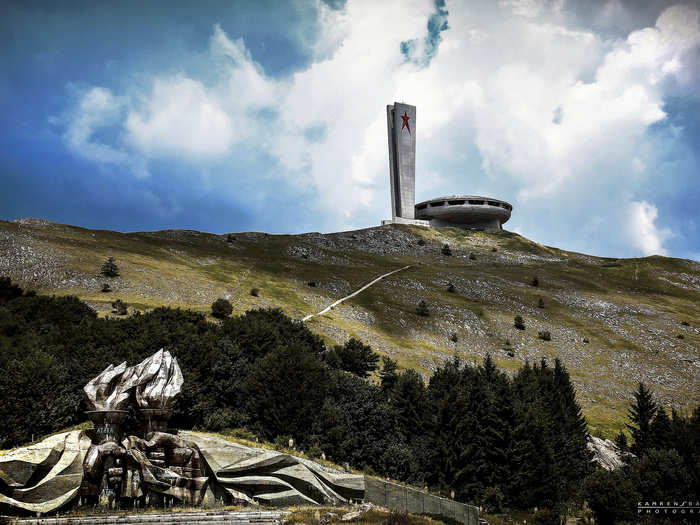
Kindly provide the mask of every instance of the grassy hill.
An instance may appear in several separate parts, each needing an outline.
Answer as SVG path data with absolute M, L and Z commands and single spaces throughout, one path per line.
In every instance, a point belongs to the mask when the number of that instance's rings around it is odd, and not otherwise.
M 218 235 L 186 230 L 127 233 L 86 229 L 31 219 L 0 223 L 0 274 L 40 293 L 78 296 L 103 315 L 110 315 L 112 301 L 119 298 L 138 311 L 168 304 L 209 313 L 211 303 L 220 296 L 230 299 L 236 314 L 257 307 L 280 307 L 294 319 L 314 313 L 380 275 L 409 264 L 413 266 L 382 281 L 323 316 L 311 318 L 307 325 L 330 343 L 340 343 L 355 336 L 382 353 L 429 376 L 435 365 L 457 353 L 470 361 L 491 353 L 500 366 L 514 370 L 524 362 L 559 356 L 570 371 L 593 433 L 609 437 L 622 426 L 630 392 L 641 379 L 650 385 L 660 401 L 681 409 L 700 403 L 700 262 L 653 256 L 635 259 L 607 259 L 547 247 L 510 232 L 476 232 L 408 226 L 393 226 L 330 234 L 274 235 L 253 232 Z M 121 276 L 109 279 L 99 274 L 100 265 L 109 256 L 115 257 Z M 416 304 L 426 300 L 430 316 L 416 315 Z M 517 330 L 512 324 L 515 315 L 523 316 L 526 330 Z M 538 338 L 539 331 L 550 331 L 551 342 Z M 111 293 L 101 293 L 102 283 L 110 283 Z M 442 255 L 443 244 L 449 244 L 452 255 Z M 250 295 L 251 288 L 259 288 L 259 296 Z

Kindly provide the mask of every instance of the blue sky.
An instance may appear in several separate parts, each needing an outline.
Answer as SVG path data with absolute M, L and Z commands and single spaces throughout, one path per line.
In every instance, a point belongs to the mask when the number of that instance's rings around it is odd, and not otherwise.
M 216 232 L 255 230 L 277 233 L 326 232 L 373 226 L 390 215 L 385 106 L 397 100 L 417 105 L 417 200 L 457 193 L 484 194 L 510 201 L 515 207 L 507 228 L 547 245 L 604 256 L 668 255 L 700 260 L 700 2 L 535 0 L 332 2 L 289 2 L 5 2 L 0 25 L 0 219 L 36 217 L 83 226 L 124 231 L 185 228 Z

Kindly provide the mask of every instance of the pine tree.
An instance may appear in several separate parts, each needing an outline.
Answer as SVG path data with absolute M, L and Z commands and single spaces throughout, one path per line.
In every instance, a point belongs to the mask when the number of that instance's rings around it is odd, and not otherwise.
M 546 416 L 533 406 L 529 407 L 523 404 L 516 411 L 516 423 L 513 433 L 513 437 L 509 451 L 511 475 L 509 486 L 509 499 L 516 508 L 531 508 L 535 506 L 544 506 L 548 503 L 553 507 L 553 500 L 558 491 L 558 483 L 555 475 L 554 466 L 555 458 L 552 446 L 548 439 Z
M 395 411 L 400 430 L 410 444 L 416 437 L 425 431 L 428 409 L 425 387 L 421 375 L 413 369 L 408 369 L 398 375 L 390 394 L 390 402 Z
M 672 448 L 671 439 L 671 421 L 665 409 L 661 406 L 659 406 L 650 427 L 651 440 L 650 438 L 650 447 L 656 449 L 663 450 Z
M 387 394 L 393 389 L 398 377 L 397 371 L 398 365 L 396 361 L 388 357 L 384 356 L 382 358 L 382 367 L 379 373 L 381 389 L 383 393 Z
M 495 487 L 505 494 L 507 490 L 507 485 L 510 474 L 508 453 L 511 437 L 511 431 L 513 423 L 512 398 L 509 378 L 497 369 L 488 353 L 482 365 L 479 369 L 479 378 L 470 401 L 476 414 L 480 437 L 483 442 L 484 466 L 480 469 L 479 476 L 486 487 Z
M 104 261 L 101 267 L 101 274 L 108 277 L 115 277 L 119 276 L 119 270 L 115 262 L 114 257 L 110 257 Z
M 464 403 L 464 396 L 459 395 L 462 380 L 461 363 L 459 359 L 455 357 L 436 370 L 429 380 L 428 390 L 434 430 L 430 437 L 430 447 L 432 452 L 427 465 L 428 483 L 433 486 L 445 491 L 453 490 L 456 477 L 461 465 L 465 460 L 469 436 L 464 427 L 467 422 L 464 416 L 467 412 L 467 408 Z
M 628 416 L 632 424 L 625 425 L 630 431 L 634 442 L 631 447 L 631 451 L 640 458 L 651 446 L 651 423 L 656 413 L 657 408 L 650 391 L 646 387 L 643 382 L 639 382 L 638 388 L 634 395 L 634 400 L 628 411 Z
M 558 425 L 563 449 L 561 470 L 567 483 L 566 490 L 566 497 L 571 496 L 572 492 L 590 472 L 590 467 L 592 455 L 588 448 L 589 435 L 587 422 L 576 399 L 574 386 L 571 382 L 569 373 L 557 357 L 553 372 L 554 384 L 557 396 L 557 400 L 555 421 Z
M 620 431 L 615 438 L 614 442 L 617 447 L 619 448 L 621 452 L 627 452 L 628 450 L 628 445 L 627 438 L 626 434 L 622 431 Z

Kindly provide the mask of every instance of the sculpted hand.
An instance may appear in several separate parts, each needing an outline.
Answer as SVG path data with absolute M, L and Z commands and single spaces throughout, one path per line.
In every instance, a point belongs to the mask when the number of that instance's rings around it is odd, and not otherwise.
M 84 462 L 84 471 L 87 478 L 100 487 L 100 490 L 103 495 L 111 491 L 111 493 L 118 493 L 123 477 L 124 472 L 123 467 L 123 459 L 126 453 L 125 449 L 117 443 L 113 442 L 108 442 L 98 445 L 91 445 L 86 455 Z
M 130 435 L 129 440 L 130 446 L 144 452 L 153 465 L 174 470 L 179 474 L 188 477 L 198 477 L 202 475 L 201 462 L 198 450 L 188 442 L 172 434 L 161 432 L 153 432 L 147 441 Z

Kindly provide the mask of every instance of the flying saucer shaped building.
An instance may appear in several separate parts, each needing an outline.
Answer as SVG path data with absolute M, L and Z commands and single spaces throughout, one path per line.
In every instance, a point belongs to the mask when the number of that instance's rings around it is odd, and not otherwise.
M 512 205 L 506 202 L 489 197 L 466 195 L 455 195 L 451 196 L 436 198 L 421 202 L 415 205 L 415 218 L 430 221 L 430 226 L 457 227 L 482 230 L 487 229 L 500 229 L 505 222 L 510 218 Z
M 415 204 L 416 107 L 398 102 L 387 107 L 387 119 L 388 131 L 392 219 L 383 221 L 382 224 L 411 224 L 435 227 L 456 227 L 475 230 L 498 229 L 511 217 L 512 205 L 504 201 L 490 197 L 467 195 L 457 195 L 435 198 Z

